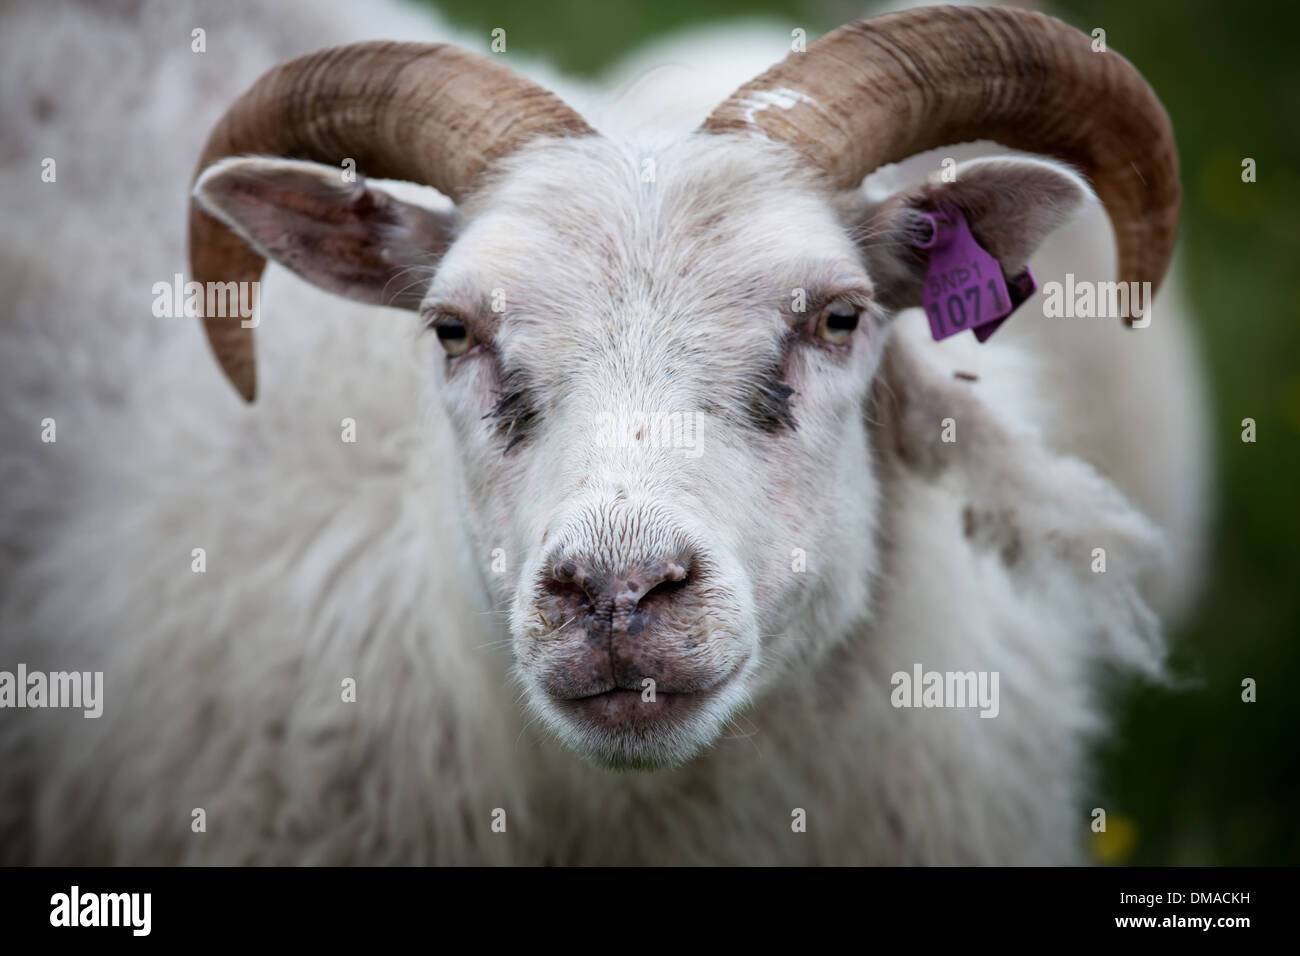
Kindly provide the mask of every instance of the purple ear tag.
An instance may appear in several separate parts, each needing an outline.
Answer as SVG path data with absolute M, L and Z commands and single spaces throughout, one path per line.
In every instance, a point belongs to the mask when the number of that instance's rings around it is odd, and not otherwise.
M 987 340 L 1014 310 L 1037 290 L 1037 283 L 1028 267 L 1008 281 L 999 262 L 974 240 L 963 212 L 954 207 L 943 207 L 938 213 L 922 213 L 932 228 L 927 241 L 917 243 L 918 247 L 931 250 L 928 268 L 922 292 L 922 302 L 928 317 L 932 336 L 937 341 L 970 329 L 981 343 Z

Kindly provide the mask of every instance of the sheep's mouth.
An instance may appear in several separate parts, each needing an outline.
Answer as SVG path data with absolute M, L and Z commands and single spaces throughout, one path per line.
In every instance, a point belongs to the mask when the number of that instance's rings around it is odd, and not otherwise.
M 674 720 L 683 719 L 699 711 L 714 694 L 715 688 L 694 692 L 656 693 L 651 701 L 642 691 L 615 688 L 604 692 L 578 698 L 555 700 L 556 706 L 567 716 L 588 725 L 593 724 L 607 728 L 652 730 Z
M 698 722 L 742 671 L 746 662 L 742 660 L 732 667 L 719 679 L 706 687 L 689 691 L 655 691 L 652 696 L 648 690 L 614 687 L 600 692 L 572 698 L 551 697 L 552 704 L 567 721 L 586 731 L 601 731 L 639 736 L 651 736 L 658 732 L 680 731 L 683 725 Z

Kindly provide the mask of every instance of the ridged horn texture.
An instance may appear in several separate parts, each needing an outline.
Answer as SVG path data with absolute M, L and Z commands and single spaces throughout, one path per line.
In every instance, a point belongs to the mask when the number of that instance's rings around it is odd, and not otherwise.
M 873 170 L 926 150 L 981 138 L 1066 161 L 1086 174 L 1107 209 L 1117 240 L 1120 281 L 1149 281 L 1157 288 L 1172 256 L 1181 200 L 1178 160 L 1170 121 L 1155 94 L 1132 64 L 1114 52 L 1093 52 L 1091 38 L 1059 20 L 1037 13 L 999 8 L 928 7 L 849 24 L 830 33 L 743 86 L 705 120 L 701 130 L 714 133 L 757 132 L 795 147 L 839 188 L 856 188 Z
M 346 158 L 354 158 L 359 172 L 371 177 L 400 179 L 434 187 L 458 202 L 470 193 L 490 165 L 537 136 L 594 135 L 587 123 L 557 97 L 491 60 L 448 45 L 372 42 L 330 48 L 292 60 L 271 69 L 231 106 L 210 134 L 197 167 L 195 179 L 216 160 L 252 153 L 341 165 Z M 232 231 L 191 198 L 189 218 L 189 249 L 192 278 L 199 283 L 259 280 L 265 260 Z M 251 402 L 256 390 L 253 329 L 241 327 L 239 317 L 203 317 L 207 338 L 224 372 L 244 398 Z

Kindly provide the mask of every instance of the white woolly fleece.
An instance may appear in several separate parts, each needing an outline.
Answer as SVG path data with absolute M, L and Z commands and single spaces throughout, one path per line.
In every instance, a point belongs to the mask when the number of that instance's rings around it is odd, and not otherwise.
M 267 67 L 320 46 L 381 36 L 486 47 L 487 37 L 458 37 L 421 11 L 392 3 L 158 3 L 41 4 L 0 14 L 0 299 L 0 477 L 0 668 L 104 670 L 104 716 L 49 710 L 0 712 L 0 861 L 54 863 L 1066 863 L 1078 861 L 1088 829 L 1086 743 L 1104 724 L 1092 672 L 1107 661 L 1159 675 L 1163 650 L 1155 613 L 1176 614 L 1194 586 L 1207 480 L 1201 380 L 1172 279 L 1148 331 L 1012 319 L 989 345 L 929 342 L 919 311 L 900 315 L 868 415 L 878 485 L 853 518 L 874 527 L 880 558 L 852 571 L 865 595 L 852 633 L 786 674 L 705 753 L 675 771 L 618 774 L 595 768 L 531 724 L 517 694 L 504 608 L 491 606 L 464 531 L 455 437 L 428 373 L 429 346 L 411 314 L 343 302 L 272 266 L 264 283 L 258 359 L 266 385 L 255 406 L 239 404 L 217 372 L 194 320 L 153 318 L 151 284 L 186 271 L 183 234 L 193 160 L 219 113 Z M 1000 715 L 891 707 L 890 675 L 914 665 L 1000 672 Z M 662 71 L 658 93 L 683 116 L 746 81 L 769 54 L 735 53 L 734 69 L 711 40 L 708 69 L 688 68 L 701 42 L 686 36 L 655 55 L 688 66 Z M 1032 261 L 1040 284 L 1066 274 L 1108 279 L 1114 252 L 1103 213 L 1095 210 L 1055 236 Z M 657 91 L 623 83 L 648 67 L 644 58 L 620 69 L 607 108 L 585 86 L 527 70 L 598 123 Z M 918 443 L 906 415 L 942 416 L 958 401 L 980 441 Z M 912 182 L 935 163 L 931 155 L 874 176 Z M 804 627 L 832 626 L 811 597 Z M 57 183 L 40 182 L 41 158 L 57 158 Z M 207 29 L 207 54 L 190 52 L 193 27 Z M 358 442 L 338 440 L 343 417 L 357 420 Z M 1089 569 L 1092 548 L 1107 548 L 1107 573 Z M 945 153 L 959 159 L 1000 150 L 968 146 Z M 192 549 L 206 550 L 206 573 L 191 572 Z M 356 703 L 341 703 L 341 682 L 356 680 Z M 44 418 L 57 422 L 57 442 L 40 441 Z M 908 402 L 897 421 L 887 411 L 902 391 Z M 194 809 L 205 811 L 206 833 L 191 830 Z M 791 830 L 795 811 L 806 811 L 806 833 Z

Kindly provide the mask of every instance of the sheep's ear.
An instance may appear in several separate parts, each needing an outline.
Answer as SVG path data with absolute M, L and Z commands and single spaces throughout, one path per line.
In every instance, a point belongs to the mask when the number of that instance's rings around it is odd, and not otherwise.
M 264 257 L 275 261 L 321 288 L 362 302 L 417 309 L 433 273 L 433 268 L 453 238 L 459 218 L 455 212 L 437 212 L 397 199 L 383 191 L 368 186 L 361 177 L 341 169 L 300 161 L 248 157 L 228 159 L 213 165 L 196 182 L 194 194 L 205 209 L 228 225 Z
M 1007 276 L 1018 274 L 1047 235 L 1070 219 L 1093 194 L 1080 176 L 1062 163 L 1030 158 L 998 158 L 971 161 L 954 167 L 948 183 L 940 172 L 918 189 L 905 191 L 873 206 L 856 199 L 848 215 L 857 232 L 878 299 L 887 309 L 895 310 L 920 305 L 920 295 L 928 263 L 928 252 L 920 246 L 931 231 L 924 214 L 952 206 L 964 213 L 972 235 L 1000 263 Z

